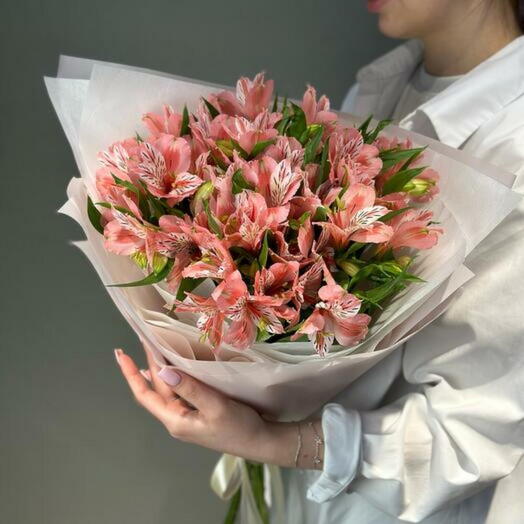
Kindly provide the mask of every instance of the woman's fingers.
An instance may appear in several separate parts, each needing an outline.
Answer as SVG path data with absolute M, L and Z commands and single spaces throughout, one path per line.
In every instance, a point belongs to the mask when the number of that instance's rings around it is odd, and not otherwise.
M 122 372 L 137 402 L 149 411 L 161 421 L 165 421 L 170 414 L 169 410 L 164 399 L 161 395 L 151 388 L 148 382 L 142 375 L 132 359 L 120 349 L 115 349 L 115 356 Z
M 151 381 L 155 389 L 166 401 L 170 400 L 174 398 L 174 394 L 170 387 L 157 376 L 158 372 L 160 368 L 154 360 L 152 353 L 149 348 L 148 344 L 144 341 L 142 341 L 148 364 L 151 377 Z
M 222 394 L 190 376 L 165 366 L 158 372 L 157 376 L 163 380 L 173 391 L 204 414 L 209 413 L 215 413 L 223 407 L 225 402 L 225 398 Z

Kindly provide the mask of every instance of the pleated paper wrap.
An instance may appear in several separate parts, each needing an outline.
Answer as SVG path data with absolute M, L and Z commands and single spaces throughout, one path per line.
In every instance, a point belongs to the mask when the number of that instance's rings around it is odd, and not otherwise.
M 351 349 L 335 346 L 325 359 L 319 358 L 309 343 L 260 343 L 241 353 L 226 347 L 216 355 L 199 340 L 200 334 L 191 315 L 180 315 L 177 320 L 169 316 L 164 306 L 173 298 L 161 285 L 138 288 L 106 288 L 118 309 L 137 334 L 148 342 L 159 364 L 167 362 L 232 397 L 252 405 L 261 412 L 283 420 L 298 420 L 309 416 L 353 381 L 379 362 L 443 311 L 455 292 L 474 275 L 463 264 L 466 255 L 517 205 L 520 197 L 510 190 L 513 176 L 425 137 L 390 126 L 385 134 L 411 138 L 415 146 L 428 145 L 425 162 L 439 172 L 441 193 L 430 205 L 445 232 L 436 247 L 419 255 L 411 269 L 427 283 L 411 284 L 383 314 L 362 343 Z M 49 94 L 74 154 L 81 177 L 71 179 L 67 191 L 68 200 L 59 211 L 79 222 L 87 238 L 75 243 L 88 257 L 104 284 L 132 281 L 144 276 L 131 260 L 107 252 L 103 246 L 103 238 L 91 225 L 87 217 L 86 198 L 90 193 L 95 201 L 95 174 L 97 167 L 97 153 L 115 141 L 146 132 L 140 118 L 145 112 L 159 112 L 163 104 L 169 104 L 181 112 L 184 104 L 193 111 L 201 98 L 224 87 L 140 69 L 61 56 L 57 78 L 45 78 Z M 213 478 L 214 489 L 225 498 L 243 475 L 242 461 L 226 456 L 219 464 Z M 257 522 L 255 515 L 249 515 L 248 495 L 243 500 L 243 522 Z M 350 125 L 361 120 L 341 113 L 340 119 Z

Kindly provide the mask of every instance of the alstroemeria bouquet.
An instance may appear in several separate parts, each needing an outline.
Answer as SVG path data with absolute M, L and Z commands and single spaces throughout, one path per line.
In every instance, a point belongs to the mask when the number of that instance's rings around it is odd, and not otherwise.
M 67 201 L 60 210 L 80 223 L 87 239 L 75 243 L 89 258 L 118 309 L 135 332 L 147 342 L 158 365 L 174 366 L 228 395 L 280 420 L 303 420 L 408 340 L 424 349 L 423 328 L 444 310 L 456 291 L 474 275 L 463 264 L 466 256 L 517 204 L 518 198 L 510 189 L 513 179 L 495 168 L 430 139 L 385 123 L 374 123 L 330 111 L 328 100 L 308 88 L 300 104 L 272 96 L 272 83 L 259 75 L 254 80 L 240 79 L 237 91 L 165 74 L 70 57 L 61 57 L 57 78 L 45 78 L 48 91 L 72 149 L 81 175 L 70 180 Z M 249 467 L 239 458 L 223 456 L 211 481 L 218 495 L 227 499 L 242 485 L 239 513 L 243 521 L 257 522 L 262 493 L 251 489 Z M 283 494 L 278 492 L 278 468 L 263 465 L 274 489 L 275 512 Z M 258 489 L 262 469 L 257 465 Z
M 432 224 L 433 213 L 424 206 L 438 191 L 438 173 L 422 163 L 424 148 L 380 135 L 387 121 L 370 128 L 370 118 L 358 128 L 341 124 L 324 95 L 318 101 L 314 87 L 308 87 L 299 105 L 273 96 L 273 82 L 259 73 L 254 79 L 240 78 L 235 93 L 225 90 L 202 98 L 194 114 L 165 105 L 161 113 L 147 113 L 142 118 L 150 134 L 123 138 L 98 155 L 101 166 L 96 173 L 97 201 L 89 200 L 89 215 L 94 227 L 104 234 L 106 249 L 115 254 L 129 256 L 148 274 L 144 279 L 119 285 L 134 286 L 164 282 L 175 297 L 168 306 L 175 312 L 196 312 L 202 334 L 216 350 L 223 342 L 240 351 L 260 342 L 310 339 L 319 355 L 324 356 L 335 341 L 346 348 L 356 345 L 366 336 L 370 322 L 407 283 L 422 281 L 408 270 L 417 251 L 435 246 L 442 229 Z M 216 286 L 209 295 L 191 291 L 206 278 Z

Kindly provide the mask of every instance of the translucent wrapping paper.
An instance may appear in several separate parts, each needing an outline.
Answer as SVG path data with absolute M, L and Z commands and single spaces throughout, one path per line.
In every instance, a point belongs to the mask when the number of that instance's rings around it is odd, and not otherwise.
M 226 346 L 215 355 L 207 344 L 202 343 L 192 315 L 169 316 L 165 306 L 173 297 L 162 285 L 133 288 L 106 288 L 117 307 L 136 333 L 149 343 L 159 364 L 169 363 L 232 397 L 252 405 L 261 412 L 283 420 L 300 419 L 308 416 L 443 312 L 455 293 L 474 275 L 463 263 L 466 256 L 518 203 L 520 197 L 509 189 L 514 179 L 511 175 L 425 137 L 391 126 L 385 130 L 385 135 L 409 137 L 415 146 L 429 145 L 425 162 L 439 172 L 441 193 L 430 206 L 444 231 L 437 247 L 421 253 L 409 270 L 427 282 L 409 285 L 384 312 L 361 344 L 351 348 L 335 346 L 325 358 L 319 358 L 310 342 L 260 343 L 241 353 Z M 180 111 L 185 103 L 193 111 L 201 98 L 224 87 L 145 70 L 62 56 L 57 78 L 46 78 L 47 89 L 73 151 L 81 176 L 70 181 L 67 191 L 68 200 L 59 211 L 79 222 L 87 239 L 75 243 L 88 257 L 105 285 L 131 281 L 144 277 L 139 268 L 128 258 L 111 254 L 104 249 L 102 237 L 91 225 L 87 216 L 86 200 L 89 193 L 95 201 L 95 174 L 97 167 L 97 153 L 116 141 L 145 131 L 140 117 L 147 112 L 158 112 L 165 103 Z M 340 119 L 349 124 L 361 121 L 341 113 Z

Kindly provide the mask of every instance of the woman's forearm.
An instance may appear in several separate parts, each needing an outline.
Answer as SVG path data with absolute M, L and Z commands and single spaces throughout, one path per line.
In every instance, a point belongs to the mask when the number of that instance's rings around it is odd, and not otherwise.
M 284 467 L 306 469 L 322 469 L 324 453 L 323 433 L 320 420 L 285 423 L 268 422 L 266 442 L 261 453 L 266 456 L 260 461 L 278 465 Z

